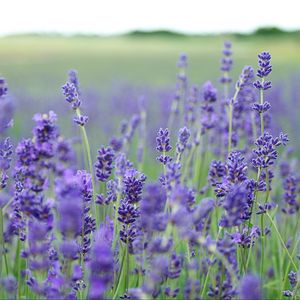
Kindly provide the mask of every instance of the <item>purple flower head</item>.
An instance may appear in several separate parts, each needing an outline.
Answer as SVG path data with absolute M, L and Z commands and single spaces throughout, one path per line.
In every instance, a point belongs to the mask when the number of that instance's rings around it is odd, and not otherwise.
M 166 287 L 164 290 L 164 294 L 169 298 L 176 298 L 180 290 L 180 288 L 176 288 L 172 290 L 170 287 Z
M 179 130 L 179 132 L 178 141 L 176 145 L 176 150 L 178 154 L 182 154 L 185 149 L 187 145 L 188 140 L 191 134 L 190 133 L 189 129 L 188 129 L 185 127 L 184 127 Z
M 270 88 L 271 88 L 271 81 L 264 81 L 264 77 L 265 78 L 271 73 L 272 69 L 271 62 L 270 64 L 271 56 L 268 52 L 263 52 L 258 55 L 259 61 L 258 59 L 258 63 L 259 67 L 257 71 L 257 76 L 263 80 L 260 81 L 258 80 L 253 83 L 254 87 L 260 90 L 266 90 Z
M 188 98 L 187 99 L 186 107 L 185 112 L 185 122 L 188 126 L 192 127 L 195 122 L 196 122 L 197 118 L 198 111 L 197 110 L 197 106 L 199 99 L 199 90 L 197 86 L 195 85 L 193 85 L 190 89 Z
M 225 210 L 225 214 L 223 214 L 219 223 L 220 226 L 225 227 L 231 227 L 238 226 L 242 224 L 244 220 L 243 215 L 249 208 L 247 201 L 247 191 L 245 185 L 241 184 L 236 185 L 232 186 L 229 192 L 226 196 L 224 200 L 223 206 Z
M 0 99 L 3 96 L 7 95 L 8 89 L 7 84 L 5 78 L 1 77 L 0 78 Z
M 211 163 L 209 171 L 209 179 L 212 184 L 212 185 L 216 182 L 220 181 L 223 177 L 225 177 L 227 172 L 226 167 L 224 163 L 220 161 L 213 160 Z
M 119 153 L 116 158 L 115 163 L 115 172 L 117 177 L 123 178 L 125 174 L 125 172 L 129 169 L 133 167 L 132 163 L 128 160 L 127 159 L 125 154 L 123 153 Z
M 50 245 L 48 240 L 49 236 L 49 232 L 51 231 L 52 225 L 47 223 L 34 220 L 29 220 L 28 247 L 27 253 L 28 259 L 28 265 L 31 270 L 38 270 L 45 271 L 49 268 L 50 262 L 48 254 L 49 246 Z
M 121 150 L 123 145 L 123 140 L 122 138 L 112 137 L 110 140 L 109 144 L 114 151 L 117 152 Z
M 228 180 L 232 182 L 232 183 L 243 182 L 247 179 L 247 164 L 245 163 L 245 159 L 239 151 L 233 151 L 229 154 L 227 162 L 227 169 L 228 171 L 227 176 Z
M 75 110 L 80 107 L 81 103 L 76 87 L 73 83 L 67 82 L 62 88 L 63 94 L 65 97 L 66 101 L 72 104 L 72 108 Z
M 230 235 L 234 243 L 244 248 L 250 248 L 250 246 L 254 245 L 255 241 L 260 235 L 260 230 L 258 226 L 254 225 L 251 229 L 249 234 L 249 229 L 248 227 L 244 227 L 242 231 L 243 232 L 236 232 Z
M 240 284 L 239 289 L 238 299 L 245 300 L 251 300 L 256 299 L 254 300 L 259 300 L 263 299 L 262 297 L 261 282 L 259 278 L 253 275 L 249 274 L 243 277 Z
M 205 104 L 207 104 L 216 102 L 217 98 L 217 90 L 212 84 L 210 81 L 205 82 L 202 88 L 203 90 L 203 99 Z
M 29 166 L 33 164 L 33 162 L 37 161 L 39 159 L 37 150 L 36 149 L 31 139 L 22 139 L 17 146 L 15 151 L 17 156 L 17 162 L 16 164 L 18 167 Z
M 10 275 L 9 275 L 6 277 L 0 278 L 0 286 L 5 290 L 9 297 L 12 297 L 9 299 L 14 299 L 16 295 L 16 292 L 18 288 L 18 283 L 14 276 Z
M 141 222 L 143 227 L 149 230 L 155 230 L 157 224 L 162 219 L 159 213 L 163 212 L 165 206 L 166 200 L 166 193 L 165 189 L 160 186 L 162 185 L 156 184 L 150 184 L 146 186 L 144 194 L 142 200 L 140 204 L 141 216 Z
M 78 76 L 78 72 L 75 70 L 69 70 L 68 75 L 69 82 L 73 84 L 75 87 L 78 94 L 80 95 L 79 84 Z
M 286 206 L 281 210 L 286 214 L 293 214 L 297 212 L 299 210 L 300 206 L 299 202 L 297 201 L 298 187 L 299 179 L 296 179 L 294 176 L 290 175 L 284 180 L 283 188 L 284 186 L 284 199 Z
M 146 176 L 143 174 L 139 172 L 134 169 L 130 169 L 125 172 L 123 180 L 124 192 L 126 200 L 130 203 L 136 203 L 140 202 L 144 184 L 146 180 Z
M 184 299 L 189 299 L 198 300 L 202 299 L 199 296 L 201 289 L 200 281 L 192 278 L 188 278 L 185 283 L 184 290 Z
M 10 167 L 11 162 L 12 158 L 13 151 L 13 147 L 10 141 L 10 138 L 6 138 L 3 142 L 0 142 L 0 169 L 4 171 L 8 170 Z
M 244 67 L 241 74 L 239 79 L 236 84 L 239 89 L 243 89 L 246 85 L 247 86 L 251 85 L 254 77 L 254 71 L 252 67 L 251 66 L 248 66 Z
M 206 199 L 202 199 L 198 206 L 194 209 L 192 216 L 193 217 L 193 221 L 196 231 L 202 231 L 208 229 L 207 226 L 209 225 L 210 221 L 210 215 L 213 210 L 215 206 L 215 202 L 213 199 L 209 198 L 204 198 Z
M 279 137 L 274 137 L 270 134 L 266 132 L 261 136 L 259 137 L 255 143 L 257 147 L 257 148 L 253 150 L 253 152 L 255 156 L 256 157 L 252 159 L 252 163 L 255 168 L 261 168 L 263 169 L 273 165 L 278 156 L 278 151 L 277 153 L 276 147 L 280 146 L 281 145 L 285 145 L 287 141 L 288 140 L 286 135 L 282 134 L 281 133 Z
M 188 58 L 186 54 L 185 53 L 181 53 L 178 60 L 177 65 L 178 68 L 187 68 L 187 60 Z
M 14 111 L 14 107 L 10 97 L 7 97 L 7 93 L 8 89 L 7 87 L 6 80 L 2 77 L 0 77 L 0 133 L 2 133 L 8 128 L 13 126 L 13 119 L 12 119 Z
M 102 194 L 97 195 L 97 203 L 100 204 L 106 204 L 106 205 L 116 201 L 117 200 L 117 196 L 118 184 L 115 180 L 109 180 L 107 183 L 107 190 L 106 197 Z
M 54 147 L 56 143 L 59 133 L 58 128 L 56 124 L 57 118 L 56 114 L 52 110 L 47 114 L 38 114 L 34 115 L 33 120 L 37 123 L 33 130 L 33 140 L 40 155 L 47 156 L 45 157 L 50 157 L 54 155 Z
M 224 84 L 230 83 L 232 80 L 228 75 L 232 68 L 233 61 L 231 57 L 232 55 L 232 49 L 231 51 L 232 46 L 230 41 L 225 41 L 224 44 L 224 48 L 222 52 L 223 56 L 221 60 L 221 65 L 220 70 L 224 73 L 220 80 L 221 83 Z
M 296 285 L 298 281 L 297 274 L 296 272 L 290 271 L 288 275 L 289 282 L 292 288 L 294 288 Z
M 183 264 L 183 258 L 180 254 L 179 256 L 174 252 L 173 252 L 169 261 L 168 272 L 167 274 L 168 278 L 173 279 L 178 278 L 180 275 L 182 270 Z
M 176 163 L 172 162 L 167 165 L 166 172 L 165 176 L 162 176 L 161 179 L 162 184 L 167 188 L 167 190 L 171 191 L 173 187 L 180 183 L 181 171 L 181 165 L 180 163 Z
M 42 143 L 47 142 L 52 139 L 56 138 L 58 134 L 58 129 L 56 125 L 55 124 L 57 120 L 57 115 L 52 111 L 51 111 L 47 114 L 35 114 L 33 118 L 33 119 L 36 123 L 36 125 L 33 130 L 33 134 L 36 139 L 38 143 Z
M 89 299 L 105 299 L 105 293 L 111 283 L 113 279 L 114 269 L 114 263 L 113 254 L 111 250 L 111 243 L 107 243 L 107 230 L 106 225 L 101 227 L 99 231 L 96 234 L 96 238 L 93 247 L 92 253 L 92 257 L 90 263 L 90 278 Z
M 202 130 L 202 134 L 207 130 L 208 130 L 214 127 L 217 121 L 217 118 L 213 104 L 216 102 L 217 98 L 217 91 L 209 80 L 203 86 L 203 103 L 201 107 L 202 111 L 201 120 Z
M 162 152 L 169 152 L 172 148 L 172 146 L 170 144 L 170 136 L 168 128 L 164 129 L 160 128 L 157 135 L 156 139 L 157 147 L 156 146 L 157 151 Z
M 257 76 L 261 78 L 268 76 L 271 72 L 272 71 L 272 67 L 270 63 L 271 59 L 271 56 L 269 52 L 263 52 L 258 55 L 259 61 L 258 59 L 259 68 L 257 71 Z
M 84 207 L 83 202 L 81 197 L 82 193 L 81 181 L 79 176 L 74 175 L 73 173 L 68 171 L 64 174 L 63 178 L 56 180 L 56 192 L 58 200 L 58 211 L 60 218 L 58 225 L 61 232 L 64 237 L 74 238 L 78 236 L 82 233 L 82 220 L 84 211 Z
M 106 147 L 101 147 L 98 151 L 97 161 L 95 165 L 96 171 L 96 176 L 98 180 L 103 182 L 107 181 L 111 174 L 113 168 L 113 164 L 115 156 L 115 154 L 111 147 L 104 148 Z
M 75 116 L 73 119 L 73 120 L 77 125 L 81 126 L 85 126 L 87 123 L 89 119 L 88 116 L 82 115 L 78 116 Z
M 125 129 L 128 131 L 124 132 L 125 138 L 125 140 L 129 143 L 132 139 L 137 128 L 141 120 L 141 119 L 140 115 L 134 114 L 131 119 L 128 127 L 128 123 Z
M 271 104 L 268 102 L 266 101 L 262 104 L 258 103 L 254 103 L 252 107 L 252 109 L 256 111 L 260 114 L 262 113 L 266 113 L 271 108 Z
M 156 159 L 159 161 L 163 164 L 166 165 L 172 160 L 167 154 L 166 156 L 166 152 L 169 152 L 172 148 L 172 146 L 170 144 L 170 136 L 169 131 L 167 128 L 165 129 L 160 128 L 157 135 L 156 140 L 157 148 L 156 146 L 157 151 L 161 152 L 162 154 Z
M 119 207 L 118 212 L 118 220 L 122 223 L 126 224 L 126 225 L 134 223 L 139 216 L 139 210 L 133 204 L 129 203 L 126 201 L 122 200 Z
M 74 163 L 76 159 L 76 155 L 74 150 L 72 146 L 72 141 L 61 137 L 59 137 L 57 146 L 56 150 L 56 154 L 59 160 L 60 161 L 64 163 Z

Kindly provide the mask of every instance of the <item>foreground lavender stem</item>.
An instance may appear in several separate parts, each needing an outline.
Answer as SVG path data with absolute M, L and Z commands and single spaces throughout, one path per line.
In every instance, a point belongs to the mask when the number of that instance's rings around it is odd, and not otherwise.
M 70 82 L 67 82 L 62 88 L 67 102 L 71 103 L 76 115 L 74 122 L 79 125 L 82 137 L 84 151 L 88 166 L 88 170 L 92 177 L 92 182 L 93 192 L 95 189 L 95 181 L 94 176 L 93 165 L 91 155 L 91 151 L 89 142 L 86 130 L 84 125 L 87 123 L 88 119 L 87 117 L 82 115 L 80 109 L 81 101 L 79 97 L 78 80 L 74 80 L 73 76 L 70 78 Z M 98 227 L 100 223 L 100 220 L 96 210 L 96 197 L 95 192 L 93 194 L 92 211 L 96 219 L 97 225 Z M 72 82 L 76 81 L 76 85 Z M 74 73 L 70 74 L 74 75 Z
M 229 110 L 228 119 L 229 123 L 228 136 L 228 154 L 230 153 L 231 149 L 232 141 L 233 113 L 233 109 L 234 105 L 236 102 L 238 95 L 243 88 L 248 85 L 252 83 L 252 79 L 254 76 L 254 72 L 251 66 L 245 66 L 243 70 L 239 80 L 237 81 L 233 98 L 229 101 Z

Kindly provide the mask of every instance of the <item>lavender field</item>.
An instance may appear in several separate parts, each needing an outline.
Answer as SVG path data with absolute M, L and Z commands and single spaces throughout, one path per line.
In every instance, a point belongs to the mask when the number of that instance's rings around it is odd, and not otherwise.
M 0 299 L 261 299 L 300 299 L 299 195 L 300 169 L 299 115 L 300 103 L 300 42 L 296 39 L 224 37 L 220 36 L 172 38 L 122 36 L 112 38 L 15 36 L 0 39 L 0 235 Z

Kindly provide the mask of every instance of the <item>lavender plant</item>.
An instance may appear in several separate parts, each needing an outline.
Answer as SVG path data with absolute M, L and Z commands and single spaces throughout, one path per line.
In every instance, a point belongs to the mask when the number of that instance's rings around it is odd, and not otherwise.
M 145 100 L 139 99 L 139 114 L 133 114 L 130 120 L 121 122 L 120 131 L 110 139 L 109 145 L 100 146 L 96 156 L 91 152 L 87 127 L 88 117 L 80 113 L 83 96 L 76 71 L 70 71 L 68 80 L 62 89 L 66 100 L 71 106 L 74 114 L 73 121 L 79 129 L 82 148 L 76 148 L 72 141 L 63 137 L 57 124 L 57 115 L 53 112 L 34 115 L 32 136 L 13 144 L 8 136 L 4 136 L 11 125 L 11 116 L 1 125 L 0 164 L 0 299 L 280 299 L 284 297 L 299 298 L 299 176 L 295 161 L 290 158 L 290 152 L 283 147 L 289 142 L 287 135 L 276 130 L 271 121 L 271 104 L 265 100 L 265 91 L 271 88 L 271 82 L 267 79 L 271 72 L 271 56 L 267 51 L 259 54 L 258 80 L 254 81 L 254 72 L 251 66 L 244 67 L 232 93 L 230 86 L 233 61 L 230 42 L 225 42 L 221 64 L 221 92 L 208 80 L 201 89 L 188 81 L 187 55 L 181 55 L 178 64 L 177 85 L 169 116 L 165 116 L 169 127 L 156 130 L 156 147 L 149 140 L 150 135 Z M 6 81 L 0 77 L 0 107 L 9 97 Z

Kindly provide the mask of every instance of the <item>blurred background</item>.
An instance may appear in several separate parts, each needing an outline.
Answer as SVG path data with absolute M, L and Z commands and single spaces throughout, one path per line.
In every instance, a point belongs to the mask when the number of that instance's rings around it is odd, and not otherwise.
M 278 1 L 261 1 L 255 0 L 245 4 L 235 0 L 219 1 L 214 0 L 206 1 L 139 1 L 135 0 L 121 1 L 99 1 L 94 0 L 78 1 L 43 1 L 31 0 L 23 1 L 11 0 L 1 3 L 0 34 L 0 75 L 6 78 L 8 84 L 10 97 L 14 112 L 14 125 L 10 130 L 10 135 L 16 138 L 31 136 L 32 118 L 34 113 L 54 110 L 58 115 L 63 134 L 70 136 L 75 134 L 70 110 L 61 93 L 61 86 L 66 82 L 68 70 L 76 68 L 79 77 L 84 111 L 89 117 L 88 130 L 95 148 L 107 142 L 110 137 L 117 132 L 121 120 L 130 118 L 133 114 L 138 112 L 138 100 L 143 97 L 149 111 L 148 125 L 154 132 L 166 123 L 166 117 L 175 92 L 177 67 L 176 62 L 180 53 L 186 53 L 188 57 L 188 74 L 189 82 L 200 86 L 207 80 L 211 80 L 218 88 L 219 84 L 221 52 L 224 40 L 229 40 L 233 43 L 234 61 L 232 76 L 235 82 L 244 65 L 250 65 L 256 68 L 258 53 L 264 50 L 272 52 L 273 72 L 271 78 L 274 87 L 268 95 L 275 121 L 287 131 L 293 140 L 293 144 L 299 151 L 300 145 L 298 138 L 300 99 L 300 25 L 297 0 L 286 0 L 284 6 Z M 6 114 L 5 109 L 1 108 L 0 115 Z

